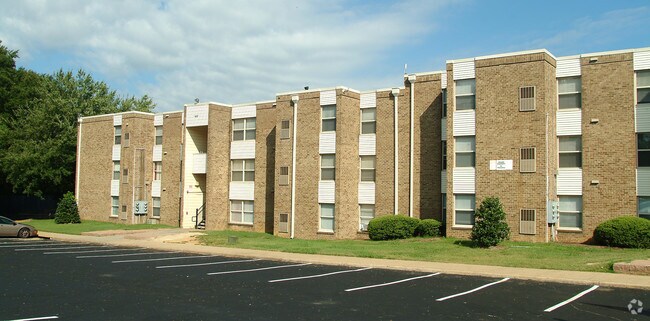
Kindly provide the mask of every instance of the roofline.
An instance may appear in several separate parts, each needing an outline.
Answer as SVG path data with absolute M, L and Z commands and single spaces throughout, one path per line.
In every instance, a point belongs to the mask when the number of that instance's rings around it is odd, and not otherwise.
M 357 90 L 348 87 L 342 86 L 335 86 L 337 87 L 332 87 L 320 88 L 304 90 L 287 92 L 276 93 L 276 96 L 284 95 L 288 95 L 304 93 L 308 93 L 324 91 L 329 91 L 339 89 L 351 91 L 360 94 L 361 92 Z
M 471 58 L 456 59 L 452 60 L 447 60 L 446 63 L 455 63 L 471 61 L 506 57 L 522 55 L 540 53 L 544 53 L 549 55 L 557 60 L 557 58 L 550 52 L 546 49 L 542 48 L 543 49 L 537 49 L 522 51 L 506 53 L 497 54 L 491 55 L 479 56 Z
M 156 114 L 154 113 L 150 113 L 138 111 L 124 111 L 126 112 L 113 113 L 97 115 L 87 116 L 80 117 L 77 119 L 89 119 L 103 117 L 113 116 L 117 115 L 130 114 L 137 114 L 154 116 Z

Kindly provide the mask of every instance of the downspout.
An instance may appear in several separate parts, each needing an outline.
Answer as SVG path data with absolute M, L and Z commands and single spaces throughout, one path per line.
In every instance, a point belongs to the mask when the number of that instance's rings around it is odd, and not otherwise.
M 414 199 L 414 159 L 414 109 L 415 97 L 414 86 L 416 78 L 416 75 L 409 75 L 408 80 L 410 84 L 410 136 L 410 148 L 409 181 L 409 216 L 413 218 L 414 212 Z
M 293 239 L 295 235 L 295 213 L 296 203 L 295 199 L 296 189 L 296 158 L 297 124 L 297 111 L 299 96 L 292 96 L 291 100 L 293 104 L 293 124 L 292 147 L 292 164 L 291 193 L 291 221 L 290 238 Z
M 545 189 L 546 203 L 546 208 L 547 206 L 546 213 L 547 213 L 546 218 L 547 225 L 545 229 L 545 241 L 549 243 L 548 212 L 548 208 L 551 204 L 549 201 L 549 167 L 548 162 L 549 162 L 548 131 L 548 119 L 549 117 L 548 112 L 545 115 L 545 171 L 545 175 L 546 185 Z
M 185 166 L 184 155 L 185 141 L 186 137 L 185 135 L 186 129 L 185 120 L 186 106 L 184 106 L 184 110 L 181 114 L 181 140 L 179 156 L 180 157 L 179 180 L 179 189 L 178 202 L 179 206 L 178 219 L 178 225 L 181 229 L 183 227 L 182 223 L 184 208 L 184 196 L 185 198 L 184 189 L 185 184 L 184 180 Z
M 398 191 L 399 173 L 398 158 L 399 154 L 398 149 L 399 145 L 398 144 L 398 110 L 399 88 L 393 88 L 391 92 L 394 98 L 394 215 L 398 215 L 398 207 L 399 203 L 398 198 Z
M 78 134 L 77 145 L 76 152 L 77 150 L 76 161 L 75 186 L 75 197 L 78 204 L 79 201 L 79 197 L 80 185 L 79 187 L 80 179 L 80 157 L 81 141 L 82 129 L 81 129 L 83 118 L 79 117 L 77 121 L 78 123 Z

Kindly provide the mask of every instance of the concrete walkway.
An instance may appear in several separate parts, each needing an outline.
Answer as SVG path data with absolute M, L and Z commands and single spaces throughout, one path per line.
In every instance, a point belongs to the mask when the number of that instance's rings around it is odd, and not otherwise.
M 336 256 L 290 253 L 223 247 L 204 246 L 190 243 L 191 237 L 202 234 L 196 230 L 178 229 L 162 229 L 158 230 L 124 231 L 107 231 L 84 233 L 84 235 L 73 235 L 39 232 L 41 236 L 63 241 L 85 242 L 97 244 L 131 247 L 141 247 L 159 250 L 234 257 L 256 258 L 269 260 L 355 267 L 366 267 L 427 272 L 438 272 L 461 275 L 472 275 L 498 278 L 509 277 L 518 279 L 548 282 L 554 282 L 617 287 L 650 289 L 650 276 L 609 273 L 551 270 L 447 263 L 380 259 Z

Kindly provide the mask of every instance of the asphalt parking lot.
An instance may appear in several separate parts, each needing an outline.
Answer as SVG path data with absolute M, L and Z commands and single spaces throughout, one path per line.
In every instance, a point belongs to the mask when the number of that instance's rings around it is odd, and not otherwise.
M 644 290 L 527 281 L 507 278 L 470 277 L 447 274 L 443 271 L 429 273 L 321 265 L 167 252 L 142 248 L 127 248 L 44 240 L 0 239 L 0 270 L 3 276 L 0 291 L 0 320 L 531 320 L 650 320 L 650 294 Z

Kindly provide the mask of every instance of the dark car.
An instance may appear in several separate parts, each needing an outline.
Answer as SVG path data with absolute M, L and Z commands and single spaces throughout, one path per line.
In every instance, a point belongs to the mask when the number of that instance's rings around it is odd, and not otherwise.
M 12 237 L 16 237 L 25 238 L 38 236 L 38 231 L 32 226 L 26 224 L 18 223 L 6 217 L 0 216 L 0 236 L 5 237 L 7 236 Z

